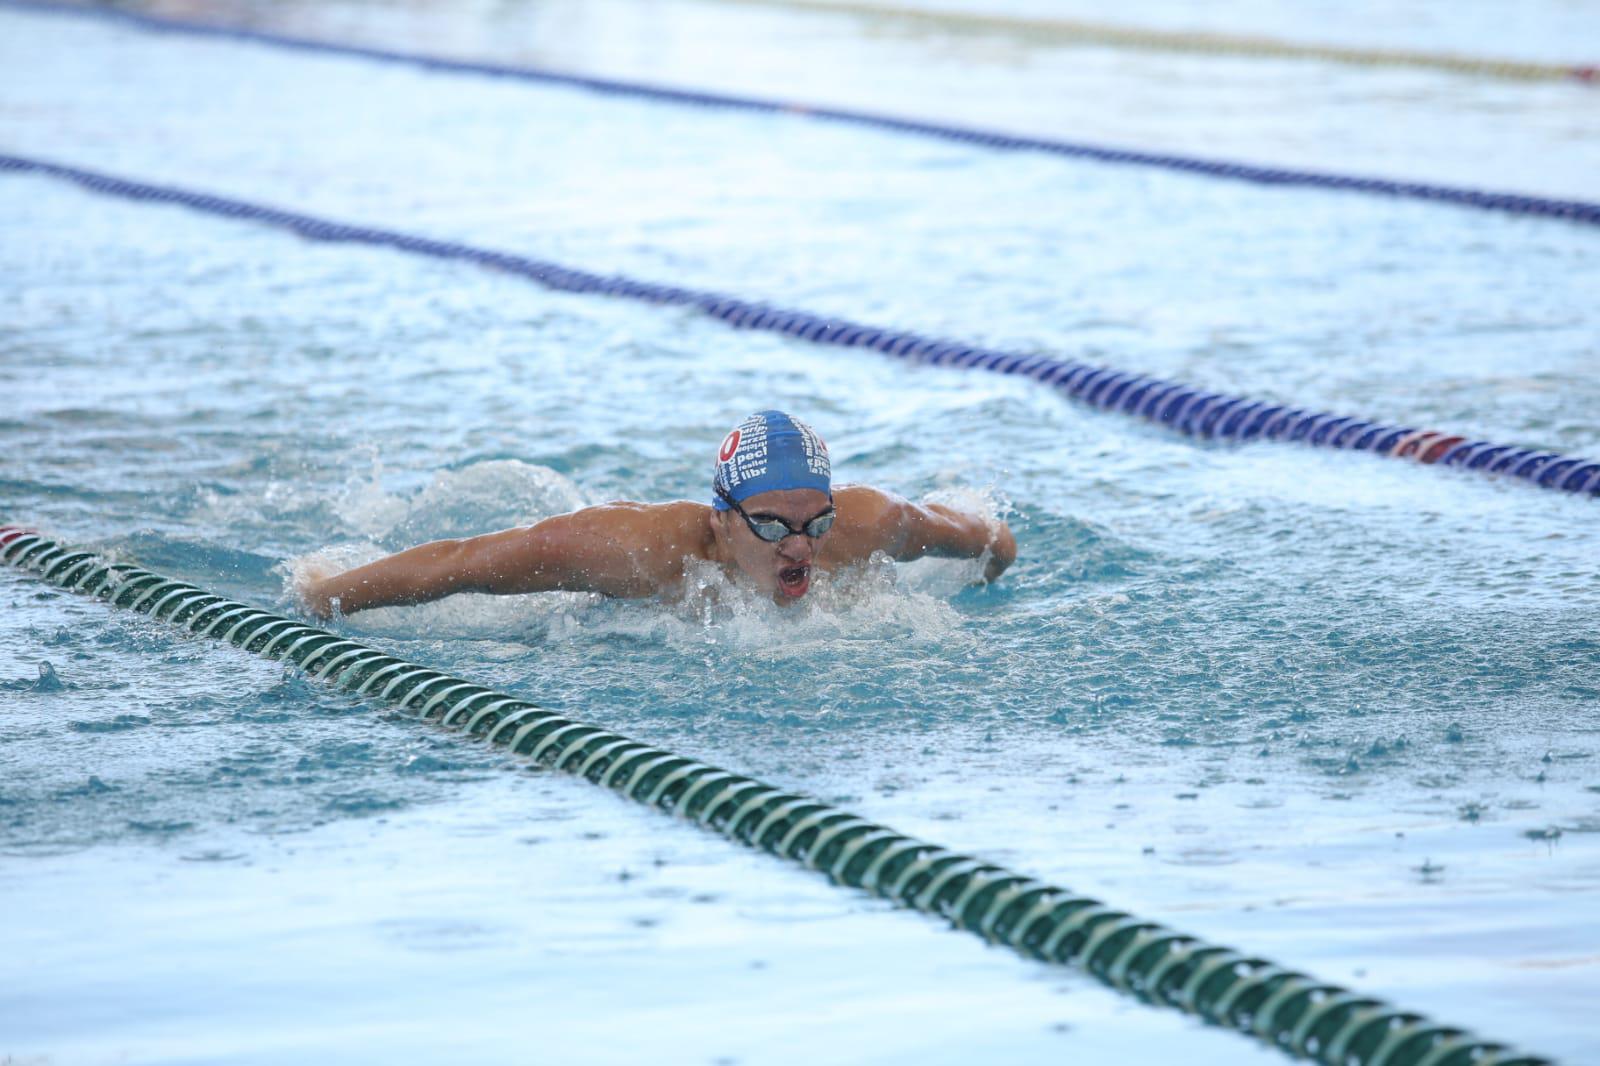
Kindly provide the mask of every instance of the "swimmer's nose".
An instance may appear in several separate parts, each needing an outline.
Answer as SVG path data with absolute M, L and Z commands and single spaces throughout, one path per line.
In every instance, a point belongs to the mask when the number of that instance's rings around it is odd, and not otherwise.
M 793 535 L 785 538 L 779 545 L 779 554 L 785 558 L 795 562 L 809 562 L 813 556 L 815 549 L 811 538 L 801 535 Z

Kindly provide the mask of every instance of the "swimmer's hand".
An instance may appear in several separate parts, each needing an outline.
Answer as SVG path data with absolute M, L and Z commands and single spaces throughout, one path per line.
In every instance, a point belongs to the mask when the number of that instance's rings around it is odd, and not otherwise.
M 988 545 L 988 555 L 981 583 L 991 583 L 998 579 L 1000 575 L 1014 563 L 1017 553 L 1017 544 L 1014 536 L 1005 522 L 996 519 L 991 526 L 991 539 Z
M 299 586 L 295 591 L 301 606 L 309 615 L 321 620 L 328 620 L 334 617 L 336 610 L 336 600 L 327 587 L 332 583 L 329 579 L 313 580 Z
M 300 602 L 304 610 L 317 619 L 326 620 L 333 618 L 335 611 L 335 600 L 322 586 L 327 582 L 318 582 L 298 590 Z
M 326 620 L 334 617 L 337 611 L 333 578 L 336 572 L 331 564 L 324 560 L 304 560 L 293 565 L 290 591 L 302 610 L 317 619 Z
M 994 582 L 1016 559 L 1017 543 L 1008 525 L 999 519 L 988 518 L 942 503 L 915 504 L 877 490 L 857 490 L 852 501 L 852 514 L 861 525 L 872 528 L 879 544 L 885 544 L 892 558 L 903 563 L 927 556 L 950 558 L 984 559 L 984 567 L 980 583 Z

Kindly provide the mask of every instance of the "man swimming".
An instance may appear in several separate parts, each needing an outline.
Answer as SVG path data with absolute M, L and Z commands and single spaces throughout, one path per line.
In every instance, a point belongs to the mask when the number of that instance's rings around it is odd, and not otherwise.
M 924 557 L 986 558 L 983 581 L 994 581 L 1016 558 L 1016 542 L 1007 525 L 938 504 L 916 504 L 867 486 L 832 486 L 828 448 L 809 426 L 781 412 L 770 409 L 751 415 L 726 435 L 716 457 L 711 505 L 687 501 L 653 504 L 614 502 L 548 518 L 535 524 L 463 539 L 431 542 L 309 584 L 301 593 L 307 609 L 319 618 L 388 606 L 418 604 L 465 592 L 508 595 L 548 591 L 593 592 L 615 597 L 669 596 L 681 591 L 692 561 L 717 564 L 730 578 L 782 603 L 798 602 L 810 588 L 813 570 L 835 572 L 866 562 L 876 551 L 902 562 Z

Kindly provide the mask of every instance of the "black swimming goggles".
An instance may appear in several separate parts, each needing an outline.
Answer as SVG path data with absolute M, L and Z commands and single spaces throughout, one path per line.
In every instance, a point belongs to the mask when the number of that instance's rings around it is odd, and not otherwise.
M 814 539 L 820 538 L 830 529 L 837 517 L 831 501 L 827 509 L 803 523 L 799 528 L 792 526 L 785 520 L 776 516 L 757 519 L 751 517 L 720 484 L 713 487 L 716 495 L 738 513 L 756 537 L 768 543 L 778 543 L 789 536 L 802 535 Z

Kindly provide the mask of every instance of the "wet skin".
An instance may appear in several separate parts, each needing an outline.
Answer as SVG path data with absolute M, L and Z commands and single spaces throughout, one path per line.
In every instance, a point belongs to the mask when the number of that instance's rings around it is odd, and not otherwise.
M 424 603 L 458 593 L 521 594 L 546 591 L 584 591 L 622 598 L 671 597 L 681 594 L 691 560 L 711 561 L 737 580 L 782 603 L 794 603 L 808 594 L 814 570 L 838 571 L 865 562 L 878 551 L 899 562 L 930 556 L 986 559 L 983 581 L 993 581 L 1016 559 L 1016 542 L 1006 524 L 934 503 L 918 505 L 873 487 L 836 486 L 831 499 L 838 518 L 823 536 L 790 535 L 777 542 L 762 541 L 736 512 L 685 500 L 654 504 L 621 501 L 554 516 L 531 526 L 421 545 L 340 574 L 311 578 L 299 592 L 307 610 L 320 617 L 390 606 Z M 752 519 L 777 518 L 798 529 L 829 507 L 829 495 L 811 488 L 758 493 L 741 502 Z
M 813 538 L 802 533 L 791 533 L 778 542 L 767 542 L 756 536 L 742 517 L 731 509 L 713 513 L 714 536 L 725 566 L 730 562 L 741 575 L 780 603 L 797 601 L 809 590 L 812 571 L 819 552 L 832 533 L 831 529 L 820 537 Z M 833 505 L 830 495 L 814 489 L 771 490 L 752 496 L 741 503 L 745 513 L 754 521 L 779 519 L 793 529 L 802 529 L 810 520 L 827 511 Z

